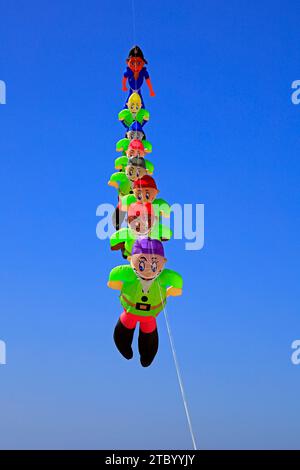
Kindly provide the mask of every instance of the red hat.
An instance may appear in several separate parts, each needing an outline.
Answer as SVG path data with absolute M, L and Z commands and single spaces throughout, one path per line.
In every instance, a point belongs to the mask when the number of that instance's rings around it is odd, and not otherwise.
M 133 185 L 134 190 L 135 189 L 148 188 L 152 188 L 157 190 L 157 187 L 155 181 L 151 176 L 147 175 L 146 175 L 141 178 L 135 181 Z
M 134 139 L 129 143 L 128 150 L 140 150 L 144 152 L 145 151 L 143 143 L 139 140 L 138 139 Z

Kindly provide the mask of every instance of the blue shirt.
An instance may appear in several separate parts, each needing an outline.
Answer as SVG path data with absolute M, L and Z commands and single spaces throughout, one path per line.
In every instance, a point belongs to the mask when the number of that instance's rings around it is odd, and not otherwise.
M 133 71 L 128 67 L 127 67 L 124 73 L 124 77 L 128 78 L 128 83 L 131 89 L 132 90 L 136 90 L 136 91 L 140 89 L 143 83 L 144 79 L 146 80 L 149 78 L 149 74 L 146 68 L 147 67 L 143 67 L 138 76 L 137 80 L 135 80 Z

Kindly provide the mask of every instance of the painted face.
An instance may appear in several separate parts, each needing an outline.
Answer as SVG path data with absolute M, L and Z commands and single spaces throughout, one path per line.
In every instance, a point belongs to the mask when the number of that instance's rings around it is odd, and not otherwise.
M 135 149 L 129 148 L 126 153 L 126 154 L 128 158 L 133 157 L 141 157 L 143 158 L 145 156 L 145 152 L 143 150 L 139 149 Z
M 145 64 L 145 63 L 141 58 L 137 57 L 131 57 L 127 62 L 129 68 L 135 73 L 139 73 L 142 69 Z
M 138 201 L 144 203 L 152 203 L 158 193 L 158 190 L 154 188 L 137 188 L 133 190 L 135 196 L 137 200 Z
M 150 232 L 152 228 L 153 224 L 153 217 L 150 215 L 146 215 L 144 214 L 138 217 L 128 217 L 128 224 L 133 233 L 138 237 L 141 236 L 147 236 Z
M 137 276 L 144 280 L 153 280 L 160 274 L 163 269 L 167 259 L 162 256 L 153 254 L 136 254 L 131 257 L 131 265 Z
M 138 102 L 132 102 L 128 104 L 128 108 L 132 114 L 136 114 L 141 108 L 141 104 L 140 106 Z
M 142 141 L 144 136 L 144 133 L 140 131 L 128 131 L 126 135 L 129 140 L 133 140 L 135 139 L 137 140 Z
M 127 165 L 125 169 L 125 171 L 126 175 L 131 182 L 133 182 L 137 179 L 141 178 L 146 175 L 147 171 L 145 168 L 137 166 L 131 165 Z

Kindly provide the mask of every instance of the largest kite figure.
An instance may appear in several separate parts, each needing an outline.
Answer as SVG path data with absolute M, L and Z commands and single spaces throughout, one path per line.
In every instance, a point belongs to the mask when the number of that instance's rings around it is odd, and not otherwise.
M 141 149 L 131 150 L 131 143 L 128 148 L 127 157 L 123 156 L 124 164 L 115 166 L 120 170 L 110 178 L 109 185 L 115 186 L 119 193 L 119 201 L 116 209 L 118 215 L 121 210 L 123 216 L 118 218 L 117 231 L 111 240 L 111 249 L 116 250 L 119 246 L 127 263 L 114 267 L 109 274 L 108 287 L 120 291 L 120 302 L 123 309 L 115 327 L 113 337 L 118 351 L 128 360 L 133 357 L 132 344 L 135 330 L 139 322 L 138 347 L 141 365 L 146 368 L 151 364 L 157 353 L 159 340 L 157 326 L 157 316 L 165 307 L 168 297 L 182 295 L 182 277 L 177 272 L 165 268 L 166 258 L 163 243 L 170 239 L 172 232 L 161 224 L 162 217 L 170 217 L 170 206 L 162 199 L 157 200 L 156 196 L 158 192 L 155 180 L 149 176 L 153 171 L 153 165 L 147 161 L 142 165 L 145 155 L 144 146 L 140 145 Z M 135 138 L 140 138 L 143 124 L 149 120 L 149 112 L 145 110 L 144 101 L 142 95 L 142 86 L 145 79 L 151 96 L 155 96 L 149 74 L 145 66 L 147 62 L 140 47 L 136 45 L 130 51 L 126 61 L 127 65 L 122 82 L 122 91 L 128 91 L 127 82 L 129 87 L 129 93 L 124 106 L 124 112 L 120 112 L 118 118 L 127 129 L 133 129 L 136 134 Z M 119 228 L 124 221 L 127 227 Z

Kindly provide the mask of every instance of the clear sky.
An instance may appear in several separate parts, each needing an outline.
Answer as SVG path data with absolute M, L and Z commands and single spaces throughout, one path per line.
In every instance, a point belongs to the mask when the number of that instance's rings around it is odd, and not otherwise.
M 300 8 L 298 1 L 205 0 L 149 2 L 135 0 L 137 43 L 142 47 L 157 97 L 151 99 L 145 86 L 143 95 L 151 116 L 146 135 L 153 145 L 152 160 L 160 193 L 169 203 L 205 203 L 205 246 L 200 252 L 184 251 L 184 242 L 171 240 L 166 247 L 168 266 L 184 276 L 184 296 L 168 301 L 168 311 L 185 384 L 198 446 L 205 449 L 256 448 L 300 448 L 300 366 L 291 365 L 291 342 L 300 338 L 299 247 L 300 106 L 291 104 L 291 83 L 299 78 Z M 151 368 L 142 369 L 137 356 L 127 363 L 115 349 L 111 335 L 121 309 L 116 293 L 105 287 L 109 270 L 124 262 L 118 253 L 110 252 L 108 242 L 96 239 L 96 208 L 102 202 L 116 202 L 115 190 L 107 186 L 115 155 L 115 142 L 125 133 L 116 118 L 126 96 L 121 90 L 121 79 L 127 54 L 134 41 L 131 0 L 62 0 L 0 0 L 0 79 L 7 83 L 7 104 L 0 107 L 0 171 L 1 255 L 0 338 L 7 343 L 7 366 L 0 366 L 0 448 L 32 448 L 181 449 L 192 448 L 163 317 L 159 318 L 160 352 Z

